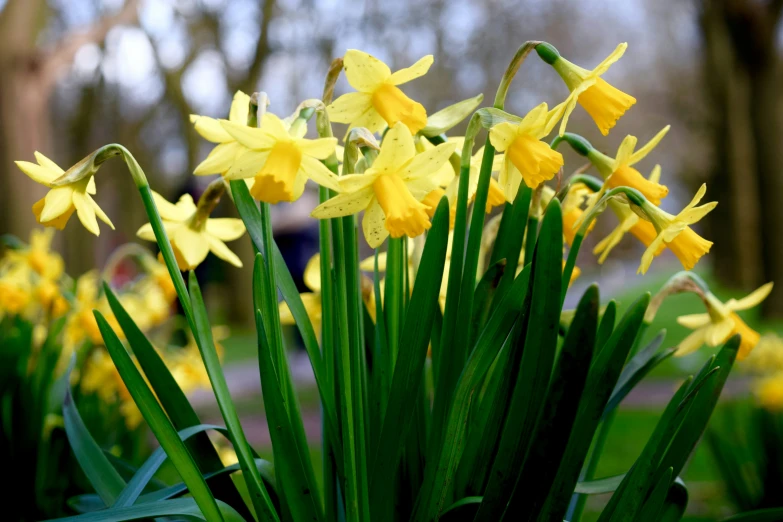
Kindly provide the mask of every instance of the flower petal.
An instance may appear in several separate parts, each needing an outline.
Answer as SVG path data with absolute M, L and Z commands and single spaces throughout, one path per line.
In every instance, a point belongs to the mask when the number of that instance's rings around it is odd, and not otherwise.
M 286 123 L 273 113 L 267 112 L 263 114 L 262 119 L 261 130 L 269 134 L 276 139 L 290 139 L 289 130 L 290 124 Z
M 87 200 L 88 196 L 84 193 L 79 191 L 73 191 L 72 200 L 76 210 L 79 219 L 87 230 L 97 236 L 99 236 L 100 232 L 96 217 L 95 211 L 92 205 Z
M 519 124 L 519 128 L 518 133 L 524 133 L 533 135 L 538 139 L 547 122 L 548 108 L 547 104 L 544 102 L 533 108 L 527 113 Z
M 63 174 L 64 170 L 60 167 L 53 161 L 43 154 L 35 150 L 34 155 L 38 164 L 47 169 L 57 174 L 58 176 Z
M 335 148 L 337 144 L 337 139 L 332 137 L 333 138 L 305 139 L 297 140 L 297 145 L 304 155 L 308 155 L 320 160 L 328 158 L 331 154 L 335 152 Z
M 73 195 L 74 191 L 71 186 L 57 187 L 52 189 L 46 194 L 44 207 L 41 212 L 40 218 L 40 222 L 47 222 L 53 220 L 69 211 L 73 205 Z
M 629 159 L 629 165 L 632 165 L 640 161 L 652 151 L 669 131 L 671 126 L 669 124 L 660 131 L 646 144 L 631 155 Z
M 249 111 L 250 96 L 239 89 L 234 95 L 230 109 L 229 120 L 241 124 L 246 124 L 247 122 Z
M 175 232 L 170 237 L 171 242 L 178 248 L 188 268 L 192 270 L 202 262 L 206 257 L 211 247 L 208 234 L 202 234 L 184 225 L 177 228 Z
M 413 158 L 416 154 L 416 150 L 410 130 L 404 123 L 399 122 L 388 131 L 382 141 L 380 153 L 372 165 L 372 169 L 380 173 L 390 173 L 395 172 L 407 161 Z
M 630 165 L 630 159 L 636 146 L 638 140 L 635 136 L 627 135 L 622 141 L 618 149 L 615 159 L 615 165 Z
M 702 219 L 718 205 L 718 202 L 711 202 L 701 206 L 685 210 L 676 217 L 677 221 L 688 225 L 696 223 Z
M 362 226 L 365 238 L 368 244 L 372 248 L 376 248 L 382 244 L 384 240 L 388 237 L 389 233 L 385 226 L 385 216 L 381 207 L 377 199 L 373 197 L 364 215 L 362 222 Z
M 624 42 L 619 44 L 611 54 L 600 63 L 596 68 L 591 71 L 591 75 L 597 76 L 601 75 L 608 70 L 610 66 L 619 60 L 623 55 L 627 48 L 627 43 Z
M 344 193 L 355 192 L 370 187 L 377 177 L 371 174 L 364 173 L 362 174 L 355 174 L 343 175 L 338 178 L 339 192 Z
M 209 245 L 209 250 L 218 257 L 231 264 L 237 267 L 242 267 L 242 263 L 238 256 L 233 252 L 218 238 L 207 234 Z
M 43 166 L 34 163 L 23 161 L 15 161 L 17 167 L 35 182 L 48 186 L 60 175 L 54 171 Z
M 249 149 L 251 150 L 246 150 L 235 157 L 231 166 L 224 176 L 226 180 L 232 180 L 250 178 L 255 176 L 261 170 L 270 154 L 270 150 L 261 151 Z
M 410 67 L 401 69 L 391 74 L 389 81 L 395 85 L 406 83 L 422 76 L 427 73 L 434 61 L 433 55 L 426 55 L 420 59 Z
M 306 286 L 311 290 L 315 292 L 320 292 L 322 287 L 321 282 L 320 255 L 318 253 L 311 257 L 307 264 L 303 273 L 303 280 Z
M 352 215 L 366 208 L 373 199 L 373 192 L 371 188 L 367 188 L 360 191 L 349 193 L 341 193 L 321 204 L 312 211 L 311 216 L 318 219 L 322 219 Z
M 696 351 L 704 344 L 705 340 L 706 329 L 700 328 L 690 334 L 679 344 L 675 353 L 675 356 L 680 357 L 687 355 Z
M 109 218 L 99 206 L 95 200 L 91 197 L 89 195 L 85 195 L 88 202 L 89 202 L 98 218 L 106 224 L 114 231 L 115 227 Z
M 518 133 L 519 125 L 508 122 L 503 122 L 490 128 L 490 140 L 492 144 L 499 152 L 503 152 L 508 149 L 517 137 Z
M 404 181 L 410 181 L 433 175 L 443 166 L 447 164 L 452 153 L 454 153 L 456 144 L 447 142 L 439 145 L 433 149 L 428 150 L 417 155 L 410 161 L 400 173 L 400 175 Z M 437 184 L 435 179 L 433 176 L 433 183 Z
M 248 149 L 239 143 L 233 140 L 229 142 L 218 144 L 200 164 L 194 170 L 194 175 L 202 175 L 223 174 L 229 170 L 235 158 Z
M 246 147 L 251 149 L 260 150 L 270 149 L 277 140 L 265 129 L 251 127 L 226 120 L 220 120 L 222 127 L 237 141 Z M 269 127 L 274 129 L 274 124 Z
M 301 160 L 300 169 L 310 179 L 322 186 L 335 190 L 339 190 L 340 186 L 338 183 L 339 178 L 322 163 L 318 160 L 309 156 L 302 156 Z
M 364 92 L 351 92 L 338 97 L 334 102 L 327 107 L 327 112 L 330 120 L 333 122 L 349 124 L 357 120 L 369 109 L 373 109 L 372 100 L 372 95 Z
M 677 323 L 680 325 L 693 330 L 710 324 L 711 320 L 709 314 L 705 313 L 701 313 L 699 314 L 694 314 L 684 315 L 677 318 Z
M 386 81 L 391 76 L 391 72 L 388 66 L 378 59 L 368 54 L 358 50 L 351 49 L 346 52 L 343 59 L 346 77 L 350 85 L 358 91 L 371 93 L 382 83 Z
M 180 199 L 176 205 L 169 202 L 163 196 L 152 190 L 152 195 L 159 214 L 162 219 L 181 222 L 189 218 L 196 209 L 195 205 L 192 198 L 189 194 L 184 194 Z
M 245 225 L 241 219 L 229 218 L 209 218 L 206 223 L 206 231 L 211 235 L 223 241 L 232 241 L 237 239 L 245 233 Z
M 771 292 L 773 288 L 773 282 L 769 282 L 757 289 L 745 297 L 739 300 L 733 300 L 733 299 L 726 303 L 727 308 L 733 311 L 745 310 L 756 306 L 762 302 Z
M 190 119 L 197 133 L 207 140 L 214 143 L 223 143 L 235 140 L 222 126 L 219 120 L 214 118 L 192 114 L 191 113 Z
M 351 123 L 349 129 L 360 127 L 363 127 L 367 129 L 372 133 L 376 133 L 383 130 L 388 126 L 385 120 L 375 108 L 374 106 L 370 105 L 365 112 Z
M 149 222 L 138 229 L 135 235 L 141 239 L 155 242 L 157 241 L 152 227 Z M 167 221 L 163 221 L 164 229 L 170 241 L 178 228 L 184 226 L 183 224 Z

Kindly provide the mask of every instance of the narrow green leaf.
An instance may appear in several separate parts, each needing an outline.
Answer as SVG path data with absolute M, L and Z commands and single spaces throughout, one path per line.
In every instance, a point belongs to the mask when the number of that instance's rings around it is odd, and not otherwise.
M 187 448 L 181 439 L 119 339 L 101 313 L 96 310 L 94 314 L 107 349 L 119 373 L 129 392 L 159 443 L 164 449 L 183 480 L 186 483 L 201 511 L 210 520 L 219 521 L 223 519 L 217 503 Z
M 606 342 L 610 337 L 614 329 L 617 309 L 616 303 L 614 300 L 610 300 L 605 309 L 601 318 L 597 334 L 596 351 L 594 355 L 598 355 L 598 354 Z
M 688 502 L 688 492 L 686 486 L 678 476 L 669 489 L 662 509 L 659 513 L 659 518 L 654 522 L 680 522 L 685 514 Z
M 602 494 L 613 492 L 617 489 L 624 478 L 626 474 L 615 475 L 615 476 L 578 482 L 574 490 L 575 493 L 583 494 L 587 495 Z
M 469 346 L 474 346 L 476 337 L 485 323 L 489 315 L 493 298 L 503 277 L 506 270 L 506 259 L 501 260 L 490 266 L 481 278 L 474 292 L 474 307 L 471 321 L 473 325 L 471 330 L 474 337 L 471 341 Z M 516 267 L 509 267 L 510 271 Z
M 121 508 L 110 509 L 57 519 L 57 522 L 119 522 L 148 519 L 158 517 L 184 517 L 191 520 L 198 520 L 209 522 L 216 520 L 225 520 L 225 522 L 246 522 L 233 508 L 222 502 L 217 502 L 216 507 L 217 518 L 213 518 L 210 514 L 204 515 L 196 501 L 192 498 L 184 498 L 144 504 Z
M 440 519 L 441 522 L 471 522 L 474 518 L 477 511 L 482 501 L 482 497 L 478 496 L 473 496 L 469 497 L 466 497 L 456 502 L 444 511 Z
M 474 97 L 466 99 L 451 105 L 433 114 L 427 116 L 427 124 L 419 133 L 426 137 L 434 137 L 446 132 L 461 122 L 470 115 L 483 100 L 483 93 Z
M 671 467 L 664 470 L 659 479 L 650 492 L 639 513 L 636 522 L 660 522 L 660 514 L 663 509 L 672 480 L 673 469 Z
M 768 509 L 763 509 L 739 514 L 723 519 L 722 522 L 779 522 L 783 517 L 783 508 L 772 508 Z

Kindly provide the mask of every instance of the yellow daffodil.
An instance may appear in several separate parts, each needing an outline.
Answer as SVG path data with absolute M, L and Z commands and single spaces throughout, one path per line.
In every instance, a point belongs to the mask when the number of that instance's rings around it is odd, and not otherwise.
M 568 246 L 572 245 L 577 231 L 581 225 L 582 220 L 584 213 L 582 206 L 592 193 L 584 184 L 578 183 L 570 187 L 562 203 L 562 211 L 563 233 L 565 242 Z M 548 186 L 544 186 L 541 194 L 540 203 L 542 211 L 547 207 L 549 203 L 556 194 L 554 190 Z M 588 227 L 587 232 L 588 234 L 594 227 L 596 221 L 592 221 Z
M 633 97 L 623 92 L 606 82 L 601 77 L 612 65 L 621 58 L 627 47 L 627 43 L 620 43 L 615 50 L 596 67 L 592 70 L 587 70 L 570 62 L 561 56 L 554 49 L 554 55 L 546 56 L 541 52 L 547 50 L 543 46 L 539 53 L 544 59 L 550 63 L 563 80 L 571 92 L 566 100 L 566 108 L 560 128 L 560 135 L 564 133 L 570 115 L 578 102 L 594 121 L 604 136 L 613 128 L 619 119 L 637 100 Z
M 226 174 L 237 156 L 246 150 L 234 137 L 225 130 L 218 119 L 191 114 L 190 119 L 198 133 L 208 141 L 217 144 L 204 161 L 199 164 L 194 171 L 194 175 Z M 234 95 L 229 114 L 229 120 L 239 125 L 247 125 L 250 97 L 242 91 L 237 91 Z
M 52 183 L 66 172 L 48 158 L 39 152 L 34 152 L 38 164 L 22 161 L 15 161 L 16 165 L 33 180 L 50 188 L 46 196 L 33 205 L 33 211 L 38 222 L 43 225 L 63 230 L 74 210 L 86 229 L 97 236 L 100 234 L 96 216 L 114 230 L 114 225 L 90 195 L 96 194 L 94 177 L 90 175 L 78 181 L 53 188 Z
M 0 318 L 3 314 L 18 315 L 28 306 L 32 298 L 33 290 L 29 273 L 30 269 L 26 264 L 15 262 L 17 263 L 4 263 L 0 272 Z
M 706 192 L 706 184 L 703 184 L 692 200 L 678 215 L 674 216 L 649 203 L 643 207 L 644 212 L 649 216 L 657 232 L 655 239 L 651 242 L 642 257 L 639 272 L 643 274 L 648 270 L 653 259 L 660 251 L 660 247 L 664 244 L 670 248 L 687 270 L 692 269 L 701 257 L 711 250 L 712 243 L 695 233 L 689 226 L 699 221 L 718 205 L 716 201 L 697 207 L 695 206 L 702 198 Z
M 59 317 L 65 314 L 68 310 L 70 306 L 68 301 L 63 295 L 57 283 L 48 278 L 39 278 L 38 282 L 35 289 L 35 296 L 43 309 L 53 317 Z
M 523 179 L 527 186 L 534 189 L 543 182 L 552 179 L 563 165 L 563 156 L 540 139 L 548 135 L 562 116 L 565 105 L 561 104 L 549 111 L 545 102 L 532 109 L 517 125 L 507 121 L 490 128 L 490 139 L 493 146 L 500 152 L 505 154 L 498 181 L 508 201 L 513 201 L 516 196 L 520 183 Z
M 422 58 L 410 67 L 399 70 L 393 73 L 385 63 L 366 53 L 353 49 L 347 51 L 343 59 L 345 72 L 348 82 L 357 92 L 344 94 L 327 107 L 329 119 L 334 122 L 350 124 L 350 128 L 363 127 L 374 133 L 382 130 L 387 125 L 392 128 L 398 123 L 404 123 L 413 135 L 427 125 L 427 114 L 423 106 L 406 96 L 398 86 L 425 75 L 434 61 L 430 54 Z
M 362 174 L 347 175 L 340 178 L 340 194 L 318 206 L 312 213 L 313 217 L 323 219 L 351 215 L 365 208 L 362 224 L 366 240 L 372 248 L 378 247 L 389 234 L 396 239 L 404 235 L 415 237 L 431 227 L 427 212 L 427 206 L 420 202 L 437 186 L 430 174 L 440 168 L 455 150 L 454 143 L 444 143 L 432 149 L 417 155 L 410 130 L 403 123 L 397 123 L 384 137 L 379 155 L 372 165 Z
M 780 412 L 783 408 L 783 372 L 779 372 L 759 379 L 752 386 L 753 391 L 760 406 L 767 410 L 774 412 Z
M 779 335 L 769 332 L 760 337 L 759 341 L 749 357 L 743 362 L 743 369 L 758 374 L 783 373 L 783 340 Z
M 315 332 L 319 339 L 322 333 L 322 314 L 321 289 L 320 254 L 315 254 L 308 262 L 304 271 L 303 276 L 304 283 L 311 291 L 300 294 L 305 309 Z M 280 324 L 292 326 L 296 324 L 295 320 L 286 302 L 282 301 L 279 305 Z
M 23 259 L 40 277 L 51 280 L 56 280 L 60 278 L 64 271 L 64 263 L 62 258 L 58 253 L 51 251 L 51 245 L 54 235 L 54 230 L 48 228 L 43 229 L 35 229 L 31 231 L 29 247 L 10 252 L 11 258 Z
M 153 191 L 152 195 L 172 246 L 179 267 L 182 271 L 195 269 L 206 257 L 210 251 L 218 257 L 237 267 L 243 266 L 241 261 L 223 242 L 236 240 L 244 234 L 245 228 L 242 220 L 231 218 L 211 218 L 201 213 L 190 195 L 184 194 L 175 205 Z M 156 241 L 151 224 L 146 224 L 137 231 L 137 236 L 145 240 Z
M 253 178 L 254 182 L 250 190 L 252 197 L 268 203 L 289 202 L 297 200 L 302 194 L 307 180 L 311 179 L 320 185 L 336 190 L 338 188 L 336 176 L 320 161 L 329 157 L 335 150 L 336 138 L 305 139 L 306 123 L 302 120 L 298 119 L 289 127 L 285 121 L 270 113 L 264 113 L 261 128 L 255 128 L 225 120 L 221 122 L 225 131 L 247 149 L 236 157 L 225 176 L 228 180 Z
M 588 157 L 607 182 L 608 186 L 612 188 L 623 186 L 634 188 L 644 195 L 646 199 L 656 205 L 660 205 L 662 199 L 667 196 L 669 190 L 666 186 L 659 184 L 657 180 L 646 179 L 632 166 L 640 161 L 656 147 L 671 127 L 667 125 L 645 145 L 638 150 L 634 151 L 637 143 L 637 138 L 631 135 L 626 136 L 619 147 L 615 158 L 610 158 L 594 149 L 589 150 Z
M 677 319 L 679 324 L 693 330 L 679 345 L 676 355 L 683 356 L 695 351 L 704 344 L 714 347 L 726 342 L 730 337 L 736 334 L 741 334 L 741 342 L 738 354 L 738 359 L 743 359 L 748 356 L 759 341 L 760 335 L 752 329 L 738 316 L 736 312 L 754 307 L 761 303 L 771 292 L 774 283 L 770 282 L 762 286 L 747 296 L 739 300 L 731 299 L 724 304 L 711 293 L 706 293 L 705 302 L 709 313 L 682 316 Z

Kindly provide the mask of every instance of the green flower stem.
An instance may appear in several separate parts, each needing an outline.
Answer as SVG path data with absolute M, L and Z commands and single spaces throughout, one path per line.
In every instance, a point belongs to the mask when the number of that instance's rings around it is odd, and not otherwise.
M 544 43 L 540 41 L 527 41 L 518 49 L 515 55 L 509 64 L 498 88 L 494 102 L 494 107 L 503 110 L 508 90 L 512 81 L 518 70 L 528 55 L 535 49 L 537 45 Z
M 389 238 L 387 245 L 387 257 L 384 311 L 386 316 L 386 323 L 388 331 L 388 367 L 393 374 L 399 347 L 400 330 L 402 326 L 404 282 L 404 276 L 403 271 L 405 267 L 403 238 Z
M 616 415 L 616 408 L 602 421 L 592 451 L 587 458 L 580 475 L 579 481 L 592 480 L 594 477 L 612 425 Z M 565 519 L 571 522 L 579 522 L 583 513 L 587 498 L 585 494 L 574 493 Z

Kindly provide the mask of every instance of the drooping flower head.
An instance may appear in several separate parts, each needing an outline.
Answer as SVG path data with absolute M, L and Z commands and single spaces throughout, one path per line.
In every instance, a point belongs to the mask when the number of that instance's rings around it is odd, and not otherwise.
M 427 213 L 427 206 L 421 202 L 437 185 L 432 176 L 448 159 L 455 149 L 454 143 L 444 143 L 417 155 L 410 130 L 403 123 L 398 123 L 384 136 L 379 154 L 372 165 L 363 173 L 342 176 L 339 180 L 339 194 L 318 206 L 311 215 L 319 219 L 347 216 L 365 210 L 362 226 L 367 243 L 374 248 L 382 244 L 388 235 L 398 239 L 404 235 L 411 237 L 420 235 L 431 226 Z
M 677 320 L 679 324 L 693 330 L 679 345 L 676 355 L 683 356 L 695 351 L 704 344 L 714 347 L 726 342 L 730 337 L 736 334 L 741 334 L 741 342 L 738 354 L 738 359 L 743 359 L 748 356 L 759 341 L 760 335 L 743 321 L 735 312 L 749 309 L 758 305 L 768 296 L 774 284 L 770 282 L 762 286 L 747 296 L 739 300 L 731 299 L 724 304 L 711 293 L 707 292 L 704 297 L 704 302 L 707 307 L 708 313 L 681 316 Z
M 585 185 L 581 183 L 574 183 L 569 188 L 562 202 L 563 235 L 565 242 L 568 246 L 572 246 L 577 231 L 581 225 L 584 214 L 582 207 L 588 197 L 594 193 Z M 546 208 L 552 199 L 556 195 L 554 190 L 548 186 L 544 186 L 541 194 L 540 203 L 542 210 Z M 595 224 L 594 219 L 587 228 L 586 234 L 593 230 Z
M 657 233 L 656 237 L 649 245 L 642 257 L 639 272 L 643 274 L 648 270 L 653 259 L 659 252 L 662 245 L 668 246 L 681 262 L 687 271 L 692 269 L 701 257 L 709 252 L 713 243 L 703 238 L 691 229 L 689 225 L 696 223 L 717 206 L 717 201 L 696 207 L 706 192 L 706 184 L 703 184 L 692 200 L 680 213 L 675 216 L 668 213 L 648 202 L 643 205 L 642 210 L 650 219 Z
M 627 94 L 614 87 L 601 78 L 611 65 L 621 58 L 627 47 L 627 43 L 622 43 L 593 70 L 587 70 L 570 62 L 561 56 L 554 47 L 548 44 L 541 44 L 536 47 L 540 57 L 552 66 L 569 88 L 570 94 L 566 100 L 566 107 L 560 129 L 560 136 L 564 133 L 570 115 L 578 102 L 592 118 L 603 135 L 607 135 L 619 119 L 636 101 L 634 97 Z
M 610 187 L 628 186 L 635 189 L 642 193 L 646 199 L 656 205 L 660 205 L 662 199 L 668 195 L 668 188 L 658 183 L 658 180 L 645 179 L 637 169 L 631 167 L 649 154 L 669 131 L 670 126 L 666 126 L 651 139 L 647 144 L 635 151 L 637 138 L 630 135 L 626 136 L 619 147 L 615 158 L 611 158 L 593 148 L 589 149 L 587 156 L 607 182 Z
M 398 86 L 425 75 L 434 61 L 432 55 L 425 56 L 410 67 L 399 70 L 393 73 L 387 65 L 378 59 L 366 53 L 353 49 L 347 51 L 343 59 L 345 72 L 348 82 L 357 92 L 344 94 L 327 107 L 329 118 L 334 122 L 350 124 L 350 128 L 364 127 L 374 133 L 380 131 L 386 126 L 393 127 L 400 122 L 406 125 L 413 135 L 427 125 L 427 114 L 423 106 L 406 96 Z
M 97 236 L 101 233 L 95 216 L 114 229 L 114 225 L 108 217 L 90 196 L 96 194 L 96 189 L 93 175 L 88 175 L 77 181 L 56 187 L 51 184 L 66 172 L 48 158 L 39 152 L 35 152 L 37 163 L 22 161 L 15 162 L 20 169 L 33 180 L 50 188 L 46 196 L 34 204 L 32 208 L 39 224 L 63 230 L 74 211 L 86 229 Z
M 264 113 L 260 129 L 222 119 L 221 123 L 224 130 L 247 149 L 235 157 L 225 177 L 228 180 L 253 178 L 253 184 L 250 189 L 251 195 L 258 200 L 274 204 L 282 201 L 291 202 L 297 200 L 303 193 L 307 180 L 311 179 L 320 185 L 337 190 L 337 178 L 320 160 L 326 159 L 334 152 L 337 142 L 336 138 L 305 139 L 306 121 L 298 118 L 290 125 L 273 114 Z
M 194 174 L 198 175 L 225 174 L 229 169 L 235 158 L 246 149 L 230 134 L 225 130 L 218 119 L 197 115 L 191 115 L 190 120 L 194 125 L 195 130 L 204 138 L 213 143 L 217 144 L 212 150 L 205 160 L 200 163 L 195 169 Z M 234 95 L 229 114 L 229 120 L 239 125 L 247 125 L 250 97 L 242 91 L 237 91 Z
M 498 182 L 508 201 L 514 201 L 520 184 L 523 179 L 527 186 L 534 189 L 540 184 L 553 178 L 564 163 L 562 155 L 540 140 L 550 133 L 555 124 L 562 116 L 566 105 L 560 104 L 548 112 L 546 103 L 542 103 L 530 111 L 519 123 L 503 122 L 490 128 L 490 139 L 493 146 L 500 152 L 505 152 L 504 161 L 500 171 Z
M 209 215 L 216 203 L 202 203 L 203 197 L 198 208 L 189 194 L 183 195 L 175 205 L 153 191 L 153 197 L 174 252 L 180 271 L 193 270 L 202 262 L 210 251 L 220 258 L 237 267 L 243 266 L 241 260 L 223 242 L 237 240 L 245 231 L 244 223 L 240 219 L 228 218 L 210 218 Z M 137 236 L 145 240 L 156 241 L 151 224 L 147 223 L 137 231 Z

